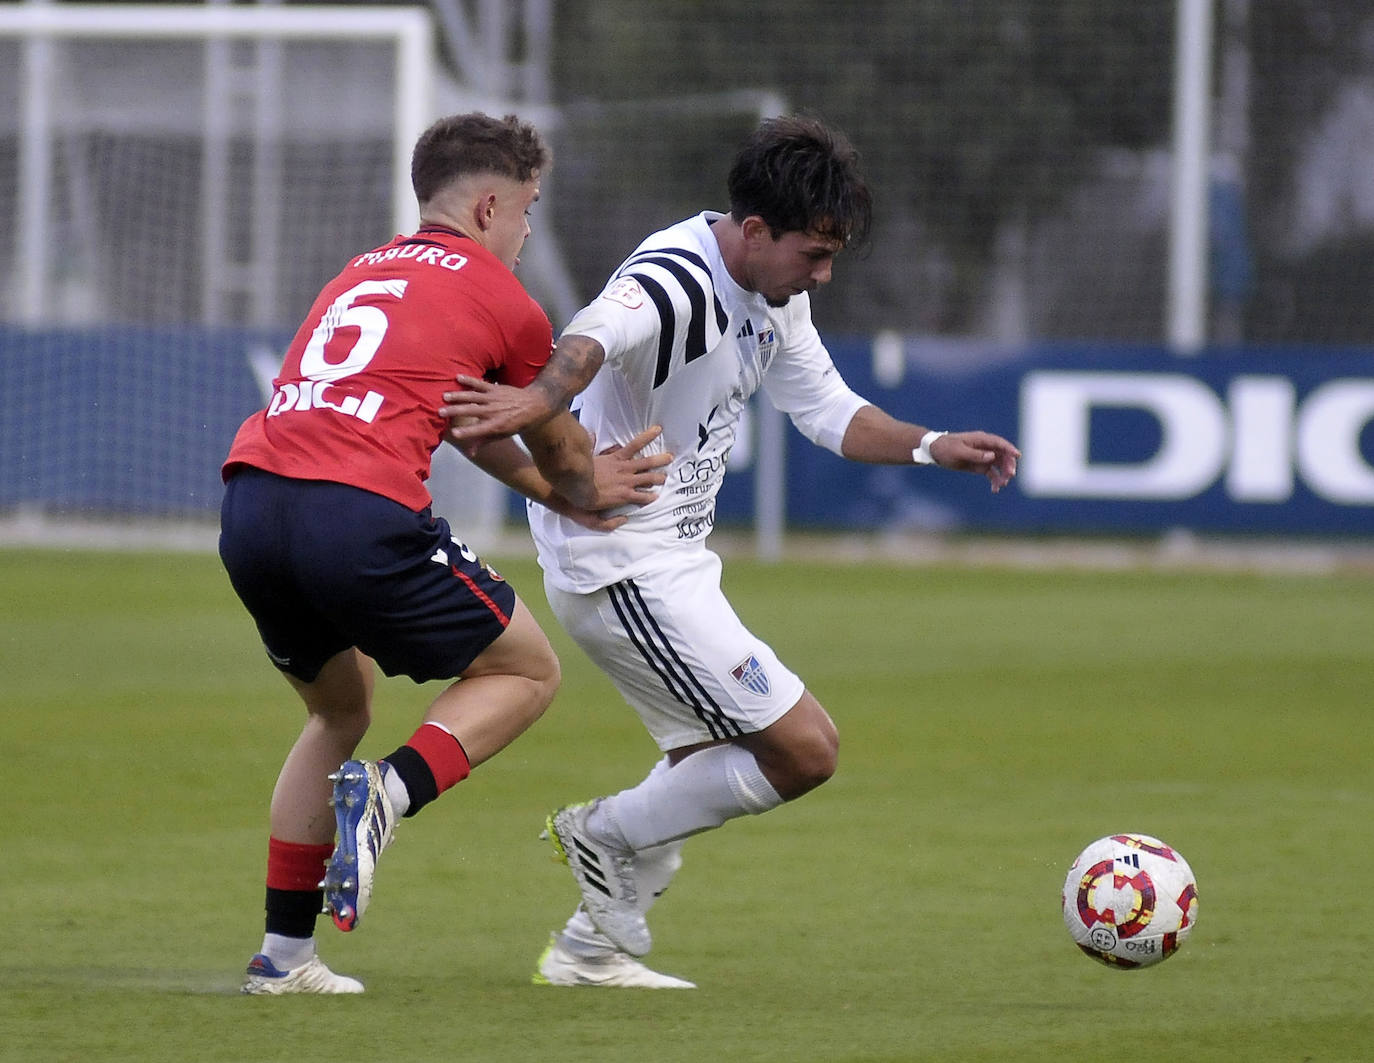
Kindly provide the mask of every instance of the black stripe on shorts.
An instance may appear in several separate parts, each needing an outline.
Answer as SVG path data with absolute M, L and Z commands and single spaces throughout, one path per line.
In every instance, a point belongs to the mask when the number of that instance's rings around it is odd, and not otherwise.
M 714 739 L 728 739 L 745 734 L 739 723 L 727 716 L 680 656 L 653 617 L 633 580 L 626 580 L 610 585 L 607 589 L 613 606 L 628 636 L 645 661 L 662 680 L 665 688 L 680 703 L 692 708 Z

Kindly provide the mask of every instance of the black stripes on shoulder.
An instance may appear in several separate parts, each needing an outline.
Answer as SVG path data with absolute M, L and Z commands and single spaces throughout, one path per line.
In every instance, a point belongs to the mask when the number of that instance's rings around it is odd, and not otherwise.
M 657 387 L 667 379 L 676 333 L 676 317 L 671 298 L 661 284 L 644 273 L 630 271 L 626 275 L 635 278 L 653 303 L 660 318 L 657 359 L 653 386 Z
M 692 672 L 654 618 L 633 580 L 625 580 L 606 587 L 610 600 L 627 635 L 645 661 L 659 677 L 668 693 L 678 702 L 691 708 L 708 729 L 713 739 L 726 739 L 741 736 L 744 732 L 738 722 L 728 717 L 698 678 Z
M 700 255 L 683 248 L 646 249 L 632 257 L 620 272 L 635 278 L 655 305 L 661 322 L 657 361 L 653 386 L 657 387 L 665 381 L 670 373 L 673 352 L 677 341 L 677 317 L 672 298 L 661 279 L 652 275 L 645 267 L 657 267 L 670 277 L 688 300 L 689 313 L 684 340 L 684 365 L 705 354 L 715 341 L 706 336 L 709 322 L 707 299 L 712 303 L 716 340 L 725 331 L 728 325 L 728 316 L 715 293 L 709 268 Z M 687 267 L 696 266 L 700 274 Z

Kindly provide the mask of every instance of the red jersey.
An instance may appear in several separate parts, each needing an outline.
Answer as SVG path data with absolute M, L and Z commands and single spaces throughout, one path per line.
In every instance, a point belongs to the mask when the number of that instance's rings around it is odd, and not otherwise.
M 288 348 L 269 404 L 241 425 L 221 471 L 225 480 L 245 464 L 291 478 L 340 482 L 383 495 L 419 512 L 432 501 L 424 485 L 447 424 L 437 413 L 458 372 L 522 388 L 533 379 L 552 353 L 552 328 L 546 315 L 502 262 L 478 243 L 443 227 L 422 227 L 418 232 L 356 257 L 323 289 Z

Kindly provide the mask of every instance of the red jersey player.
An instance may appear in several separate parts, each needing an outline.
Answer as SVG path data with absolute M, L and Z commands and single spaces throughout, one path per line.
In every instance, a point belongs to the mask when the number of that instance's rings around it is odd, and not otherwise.
M 456 366 L 472 375 L 524 387 L 547 358 L 552 343 L 549 320 L 511 272 L 494 254 L 448 227 L 427 224 L 411 235 L 357 257 L 321 292 L 289 347 L 268 407 L 243 423 L 225 468 L 228 475 L 246 465 L 299 479 L 330 480 L 363 488 L 417 510 L 431 503 L 424 482 L 447 423 L 436 413 Z
M 546 709 L 558 685 L 559 664 L 542 630 L 515 593 L 432 513 L 425 480 L 448 423 L 437 411 L 456 373 L 522 387 L 543 367 L 552 347 L 551 323 L 512 274 L 530 227 L 527 219 L 550 155 L 535 129 L 517 119 L 471 114 L 442 119 L 424 133 L 414 149 L 411 174 L 423 224 L 416 232 L 354 258 L 322 291 L 287 351 L 270 403 L 243 424 L 225 461 L 220 553 L 231 582 L 256 623 L 269 657 L 306 704 L 307 722 L 283 764 L 271 801 L 264 942 L 247 969 L 244 993 L 361 993 L 362 983 L 331 972 L 316 955 L 313 926 L 324 902 L 340 930 L 353 930 L 370 900 L 376 862 L 402 816 L 412 815 L 522 733 Z M 647 498 L 665 459 L 634 456 L 651 434 L 594 460 L 589 438 L 566 409 L 522 434 L 529 456 L 508 439 L 464 449 L 475 462 L 504 481 L 594 527 L 612 528 L 624 518 L 600 519 L 595 511 Z M 433 701 L 412 738 L 379 761 L 351 759 L 370 722 L 374 661 L 386 674 L 454 681 Z

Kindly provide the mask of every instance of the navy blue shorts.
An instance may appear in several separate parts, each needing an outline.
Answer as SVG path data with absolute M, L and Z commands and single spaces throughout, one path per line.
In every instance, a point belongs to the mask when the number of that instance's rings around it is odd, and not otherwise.
M 418 513 L 377 494 L 337 483 L 291 479 L 249 468 L 237 472 L 227 484 L 222 506 L 219 551 L 233 587 L 255 621 L 268 654 L 278 668 L 303 681 L 313 681 L 327 660 L 353 646 L 373 658 L 387 675 L 406 675 L 417 682 L 456 678 L 505 630 L 515 606 L 515 592 L 500 576 L 453 536 L 447 522 L 426 510 Z

